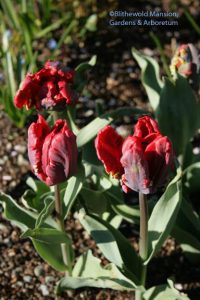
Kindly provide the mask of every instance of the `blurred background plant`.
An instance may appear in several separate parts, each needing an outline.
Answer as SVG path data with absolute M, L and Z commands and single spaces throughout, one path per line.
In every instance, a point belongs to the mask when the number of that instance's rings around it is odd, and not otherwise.
M 9 0 L 0 0 L 0 13 L 1 21 L 0 32 L 1 40 L 0 53 L 1 61 L 0 65 L 1 75 L 0 79 L 1 83 L 0 98 L 1 105 L 13 122 L 19 127 L 23 127 L 27 117 L 30 113 L 24 109 L 20 111 L 15 108 L 13 104 L 13 98 L 22 80 L 27 72 L 35 72 L 37 64 L 42 64 L 48 59 L 53 59 L 61 53 L 63 44 L 72 43 L 73 39 L 77 39 L 80 42 L 84 41 L 87 35 L 94 33 L 97 29 L 97 19 L 105 16 L 105 12 L 97 13 L 97 1 L 89 0 L 83 2 L 79 1 L 64 1 L 40 0 L 36 1 L 30 0 L 13 1 Z M 45 47 L 50 51 L 44 51 Z

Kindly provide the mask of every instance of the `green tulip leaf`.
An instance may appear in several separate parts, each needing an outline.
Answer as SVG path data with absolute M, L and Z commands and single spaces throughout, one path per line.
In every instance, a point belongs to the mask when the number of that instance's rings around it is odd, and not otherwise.
M 48 244 L 59 244 L 63 243 L 70 244 L 71 242 L 71 241 L 67 235 L 67 234 L 63 232 L 56 229 L 50 228 L 36 228 L 34 229 L 27 229 L 22 235 L 23 239 L 24 238 L 28 237 L 33 238 L 37 241 Z
M 25 206 L 25 207 L 30 208 L 37 211 L 41 211 L 43 209 L 44 205 L 44 199 L 47 195 L 51 194 L 50 188 L 44 183 L 42 181 L 36 180 L 35 180 L 31 177 L 29 177 L 26 182 L 26 183 L 31 189 L 26 190 L 22 197 L 22 201 Z
M 182 187 L 180 179 L 181 174 L 182 173 L 178 172 L 177 176 L 170 182 L 165 191 L 154 207 L 149 220 L 148 225 L 148 257 L 145 263 L 147 264 L 150 260 L 154 253 L 158 251 L 170 233 L 176 220 L 177 215 L 179 210 L 182 198 Z
M 88 287 L 108 288 L 118 290 L 134 290 L 135 286 L 131 281 L 122 274 L 114 264 L 109 264 L 104 267 L 101 266 L 101 261 L 97 258 L 93 256 L 90 250 L 89 251 L 80 256 L 73 270 L 72 275 L 74 277 L 65 277 L 59 281 L 56 291 L 59 295 L 63 290 L 70 288 L 76 289 L 81 287 L 90 286 Z
M 141 79 L 143 84 L 145 88 L 151 105 L 154 110 L 156 110 L 159 104 L 160 98 L 160 94 L 163 84 L 160 79 L 159 76 L 159 66 L 157 62 L 152 58 L 148 56 L 143 55 L 136 50 L 136 49 L 132 48 L 132 54 L 135 59 L 139 65 L 142 71 Z
M 173 82 L 166 78 L 161 94 L 160 99 L 160 104 L 158 109 L 156 113 L 162 134 L 167 135 L 171 140 L 174 146 L 175 151 L 177 155 L 185 153 L 186 146 L 189 141 L 193 136 L 195 132 L 200 126 L 200 107 L 195 96 L 195 95 L 186 78 L 178 75 L 177 81 Z
M 67 185 L 64 195 L 63 202 L 64 202 L 63 213 L 63 217 L 66 218 L 67 218 L 68 215 L 77 198 L 77 197 L 81 190 L 85 179 L 85 174 L 83 166 L 82 167 L 81 162 L 79 162 L 78 171 L 78 173 L 74 176 L 69 179 Z
M 172 231 L 172 236 L 175 237 L 178 242 L 181 246 L 184 252 L 184 253 L 191 262 L 198 263 L 200 262 L 200 220 L 199 216 L 194 210 L 190 202 L 183 198 L 181 208 L 178 215 L 175 226 L 174 227 Z
M 64 264 L 62 256 L 61 248 L 60 244 L 51 244 L 51 245 L 46 243 L 40 242 L 39 241 L 32 238 L 32 241 L 35 248 L 38 253 L 41 257 L 43 259 L 56 270 L 62 272 L 67 270 L 67 266 Z
M 189 299 L 186 294 L 182 293 L 181 293 L 173 287 L 173 282 L 170 280 L 168 280 L 168 285 L 166 284 L 160 285 L 153 287 L 152 287 L 146 291 L 145 292 L 143 295 L 143 299 L 146 300 L 189 300 Z
M 137 285 L 139 281 L 140 272 L 141 268 L 141 261 L 139 257 L 136 253 L 133 248 L 125 237 L 117 230 L 107 222 L 94 215 L 86 215 L 84 211 L 81 211 L 79 215 L 79 219 L 81 223 L 87 232 L 91 235 L 106 258 L 117 266 L 125 271 L 130 276 L 132 281 Z
M 16 201 L 6 194 L 0 193 L 0 203 L 2 203 L 4 210 L 4 216 L 23 231 L 34 229 L 37 218 L 36 214 L 25 209 L 19 206 Z M 60 244 L 51 244 L 51 245 L 41 242 L 32 239 L 33 244 L 38 254 L 54 268 L 59 271 L 65 271 L 66 267 L 63 262 Z M 50 220 L 46 219 L 44 224 L 46 227 L 53 228 L 56 224 L 54 220 Z
M 4 213 L 5 217 L 17 226 L 23 230 L 25 230 L 29 228 L 35 228 L 36 214 L 25 209 L 19 206 L 13 198 L 12 200 L 12 197 L 3 193 L 0 193 L 0 203 L 2 203 L 4 209 Z
M 52 213 L 55 207 L 55 201 L 53 196 L 45 198 L 44 202 L 45 204 L 45 206 L 40 213 L 36 221 L 35 227 L 41 227 L 41 226 L 45 221 Z
M 146 111 L 131 107 L 124 107 L 122 108 L 116 109 L 115 111 L 108 113 L 102 115 L 96 118 L 83 128 L 80 130 L 77 136 L 77 145 L 79 148 L 85 145 L 86 144 L 96 136 L 99 131 L 100 130 L 113 121 L 120 117 L 128 115 L 133 115 L 131 116 L 146 114 L 150 114 Z

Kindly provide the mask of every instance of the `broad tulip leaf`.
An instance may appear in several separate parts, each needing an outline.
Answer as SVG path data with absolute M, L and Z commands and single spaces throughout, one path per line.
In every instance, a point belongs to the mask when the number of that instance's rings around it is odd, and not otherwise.
M 200 219 L 198 215 L 193 209 L 192 204 L 184 199 L 183 199 L 180 211 L 177 218 L 176 223 L 172 231 L 172 236 L 176 238 L 176 239 L 180 244 L 185 254 L 191 262 L 195 262 L 196 263 L 200 262 Z
M 28 230 L 28 228 L 32 228 L 32 230 L 35 226 L 36 218 L 37 218 L 36 214 L 29 211 L 21 207 L 9 196 L 5 194 L 1 193 L 0 194 L 0 202 L 2 202 L 4 209 L 4 214 L 7 219 L 8 219 L 23 230 Z M 59 271 L 65 271 L 66 267 L 64 263 L 63 262 L 60 244 L 51 244 L 51 245 L 40 242 L 33 239 L 32 240 L 33 244 L 36 250 L 41 257 L 45 260 L 54 268 Z M 45 226 L 48 226 L 57 225 L 52 222 L 46 220 L 49 224 L 45 223 Z
M 179 75 L 176 81 L 172 82 L 166 78 L 164 86 L 161 93 L 160 99 L 160 103 L 159 107 L 157 111 L 157 116 L 160 128 L 162 134 L 167 135 L 171 139 L 175 149 L 176 155 L 184 154 L 186 146 L 189 141 L 193 136 L 195 132 L 199 127 L 200 123 L 200 107 L 198 103 L 194 93 L 187 80 L 187 79 Z
M 66 188 L 63 200 L 64 202 L 63 212 L 63 216 L 65 219 L 68 215 L 70 211 L 70 210 L 75 202 L 77 197 L 81 190 L 83 185 L 84 179 L 85 181 L 84 174 L 85 176 L 83 167 L 79 164 L 78 170 L 79 170 L 76 176 L 71 177 L 68 181 L 67 188 Z
M 109 197 L 111 206 L 112 208 L 115 212 L 116 213 L 121 216 L 126 220 L 132 223 L 140 224 L 139 223 L 139 215 L 140 217 L 139 207 L 132 207 L 124 203 L 123 195 L 121 189 L 117 186 L 112 186 L 111 188 L 106 191 L 106 195 Z
M 82 210 L 79 215 L 79 219 L 81 223 L 86 230 L 91 235 L 106 258 L 117 266 L 121 269 L 123 269 L 128 272 L 131 279 L 136 284 L 138 284 L 140 273 L 141 264 L 141 260 L 132 247 L 126 238 L 117 230 L 105 221 L 96 216 L 92 215 L 86 215 Z
M 156 110 L 159 104 L 160 94 L 163 84 L 160 79 L 159 76 L 159 66 L 157 62 L 152 58 L 148 56 L 143 55 L 136 50 L 136 49 L 132 48 L 132 54 L 135 59 L 139 65 L 142 71 L 141 79 L 143 84 L 145 88 L 151 105 L 154 110 Z
M 61 244 L 67 244 L 67 248 L 66 251 L 70 250 L 70 254 L 72 261 L 74 257 L 74 252 L 72 246 L 71 241 L 65 232 L 60 231 L 56 229 L 50 228 L 37 228 L 32 230 L 30 229 L 23 233 L 22 237 L 29 237 L 31 238 L 36 249 L 43 259 L 49 262 L 55 269 L 62 270 L 67 268 L 63 262 L 61 251 Z
M 66 271 L 67 269 L 67 268 L 63 261 L 62 255 L 61 248 L 60 244 L 49 244 L 37 241 L 37 240 L 32 239 L 33 244 L 36 250 L 41 257 L 56 270 L 59 271 Z
M 55 203 L 54 196 L 52 199 L 52 195 L 51 197 L 45 198 L 44 203 L 45 201 L 45 206 L 40 213 L 36 221 L 35 227 L 41 227 L 41 226 L 45 221 L 52 213 L 55 207 Z
M 38 180 L 35 180 L 31 177 L 29 177 L 26 182 L 26 183 L 31 189 L 26 190 L 22 197 L 22 201 L 25 206 L 25 207 L 30 208 L 34 210 L 40 211 L 43 209 L 44 205 L 44 198 L 49 194 L 51 194 L 50 189 L 47 185 L 42 182 Z
M 157 203 L 153 209 L 148 224 L 148 257 L 145 263 L 147 264 L 155 252 L 158 251 L 170 233 L 176 220 L 177 215 L 179 210 L 182 198 L 182 188 L 180 179 L 181 173 L 180 175 L 180 171 L 175 178 L 170 182 L 166 189 L 166 190 Z
M 82 255 L 78 260 L 75 266 L 72 273 L 73 277 L 66 277 L 60 280 L 57 287 L 57 294 L 61 293 L 65 289 L 72 288 L 74 289 L 86 286 L 104 288 L 109 288 L 117 290 L 134 290 L 135 287 L 133 283 L 120 272 L 114 264 L 109 264 L 103 268 L 101 265 L 101 261 L 97 258 L 93 256 L 91 250 Z
M 0 201 L 2 204 L 4 208 L 4 214 L 7 219 L 11 221 L 23 230 L 25 230 L 29 228 L 34 228 L 36 219 L 36 214 L 25 209 L 19 206 L 13 198 L 8 195 L 4 194 L 5 193 L 0 193 Z
M 173 282 L 170 280 L 168 280 L 168 285 L 166 284 L 160 285 L 153 287 L 152 287 L 146 291 L 145 292 L 143 295 L 143 299 L 146 300 L 189 300 L 189 299 L 186 294 L 182 293 L 181 293 L 173 287 Z
M 184 252 L 184 253 L 191 262 L 195 263 L 199 263 L 200 261 L 200 241 L 196 235 L 189 232 L 185 230 L 178 226 L 175 226 L 173 230 L 172 231 L 172 236 L 175 237 L 175 238 L 180 245 Z
M 50 228 L 36 228 L 34 229 L 29 229 L 25 231 L 22 235 L 23 238 L 28 237 L 33 238 L 37 241 L 48 244 L 59 244 L 63 243 L 70 244 L 71 242 L 71 241 L 67 235 L 67 234 L 63 232 L 56 229 Z
M 85 145 L 86 144 L 96 136 L 99 131 L 100 130 L 117 118 L 127 115 L 131 115 L 133 116 L 135 115 L 150 114 L 146 111 L 131 107 L 124 107 L 116 110 L 112 112 L 104 114 L 103 115 L 96 118 L 83 128 L 80 130 L 77 136 L 77 145 L 79 148 Z
M 89 213 L 97 213 L 98 215 L 102 215 L 107 209 L 108 200 L 107 199 L 105 195 L 105 192 L 101 190 L 93 190 L 89 188 L 85 187 L 84 186 L 81 192 L 81 195 L 83 199 Z

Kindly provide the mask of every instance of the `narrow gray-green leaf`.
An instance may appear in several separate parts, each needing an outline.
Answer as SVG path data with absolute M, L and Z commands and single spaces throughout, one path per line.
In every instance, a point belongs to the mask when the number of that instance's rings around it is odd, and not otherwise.
M 132 247 L 126 238 L 117 230 L 108 223 L 101 219 L 96 216 L 86 215 L 83 211 L 79 215 L 80 222 L 87 231 L 93 237 L 101 251 L 108 260 L 112 262 L 117 266 L 122 269 L 126 269 L 130 274 L 131 278 L 135 284 L 138 284 L 139 280 L 141 264 L 141 260 Z
M 110 288 L 118 290 L 133 290 L 135 286 L 131 281 L 122 274 L 114 264 L 109 264 L 104 267 L 101 266 L 101 260 L 93 256 L 90 250 L 89 251 L 80 256 L 73 270 L 73 277 L 62 278 L 57 287 L 57 292 L 59 293 L 63 290 L 69 288 L 77 288 L 85 286 L 105 288 Z
M 166 78 L 164 86 L 161 93 L 160 99 L 160 103 L 159 107 L 157 111 L 157 116 L 160 128 L 162 134 L 167 135 L 171 140 L 175 149 L 177 155 L 184 154 L 186 146 L 189 141 L 193 136 L 195 132 L 200 126 L 200 106 L 196 99 L 195 95 L 186 78 L 179 75 L 176 81 L 172 82 Z
M 186 294 L 181 293 L 173 287 L 170 286 L 166 284 L 162 284 L 164 285 L 160 285 L 153 287 L 152 287 L 146 291 L 143 295 L 143 299 L 146 300 L 189 300 L 189 299 Z
M 40 213 L 36 221 L 35 227 L 38 227 L 39 228 L 52 213 L 54 209 L 55 205 L 55 201 L 53 197 L 51 196 L 52 197 L 48 197 L 44 199 L 45 206 L 44 207 Z
M 109 113 L 107 113 L 99 117 L 98 117 L 92 121 L 82 129 L 79 132 L 77 136 L 77 143 L 78 147 L 81 147 L 87 143 L 96 136 L 99 131 L 114 120 L 115 120 L 120 117 L 127 115 L 131 115 L 133 116 L 135 115 L 150 114 L 146 111 L 144 111 L 136 108 L 128 107 L 123 107 Z
M 180 173 L 178 173 L 176 177 L 171 181 L 167 187 L 165 192 L 158 201 L 153 210 L 150 217 L 148 224 L 148 257 L 146 261 L 147 264 L 151 258 L 156 251 L 158 251 L 170 233 L 176 220 L 177 215 L 179 210 L 182 198 L 182 187 L 180 179 Z
M 13 200 L 10 196 L 3 193 L 0 193 L 0 204 L 1 202 L 4 208 L 4 214 L 6 218 L 13 222 L 23 230 L 25 230 L 28 228 L 34 228 L 36 218 L 36 214 L 33 213 L 19 206 L 14 199 Z
M 160 96 L 161 89 L 163 84 L 160 79 L 159 76 L 159 66 L 157 62 L 152 58 L 148 56 L 143 55 L 136 50 L 136 49 L 132 48 L 132 54 L 133 56 L 136 60 L 140 67 L 142 71 L 142 74 L 141 79 L 144 86 L 146 90 L 150 103 L 154 110 L 156 110 L 159 104 Z
M 83 170 L 80 170 L 79 168 L 79 173 L 75 176 L 71 177 L 68 181 L 67 187 L 65 191 L 64 198 L 64 202 L 63 217 L 65 218 L 68 216 L 69 212 L 73 205 L 78 195 L 82 188 L 84 179 L 84 175 Z
M 51 244 L 51 245 L 46 243 L 40 242 L 32 238 L 32 241 L 35 248 L 38 253 L 42 258 L 43 259 L 49 263 L 55 270 L 60 271 L 66 271 L 67 269 L 66 265 L 64 264 L 62 255 L 61 248 L 60 244 Z
M 39 241 L 43 243 L 50 244 L 60 244 L 62 243 L 71 244 L 71 241 L 67 235 L 67 234 L 56 229 L 50 228 L 36 228 L 34 229 L 29 229 L 25 231 L 22 235 L 23 238 L 27 237 L 34 238 L 34 240 Z

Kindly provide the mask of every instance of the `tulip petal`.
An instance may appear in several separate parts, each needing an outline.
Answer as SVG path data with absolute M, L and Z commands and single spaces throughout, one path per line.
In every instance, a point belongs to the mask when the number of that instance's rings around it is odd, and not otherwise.
M 143 116 L 145 117 L 140 118 L 135 126 L 134 132 L 134 136 L 137 136 L 141 138 L 145 138 L 148 135 L 154 133 L 159 133 L 159 130 L 157 122 L 148 116 Z
M 155 191 L 165 183 L 167 179 L 168 175 L 173 167 L 174 157 L 173 151 L 172 144 L 168 137 L 160 135 L 147 146 L 145 150 L 145 156 L 148 163 L 150 176 L 152 182 L 153 190 Z
M 124 174 L 122 180 L 122 186 L 124 191 L 127 192 L 127 187 L 134 191 L 141 192 L 144 194 L 147 194 L 151 192 L 151 182 L 149 178 L 149 175 L 148 164 L 144 154 L 142 143 L 141 139 L 137 137 L 128 137 L 125 141 L 123 145 L 122 150 L 123 155 L 121 159 L 122 166 L 124 167 Z
M 107 126 L 101 130 L 98 135 L 95 141 L 95 146 L 97 151 L 97 155 L 99 159 L 103 162 L 105 169 L 107 173 L 111 173 L 113 177 L 120 178 L 123 173 L 123 168 L 121 164 L 120 160 L 122 153 L 122 149 L 123 139 L 111 126 Z

